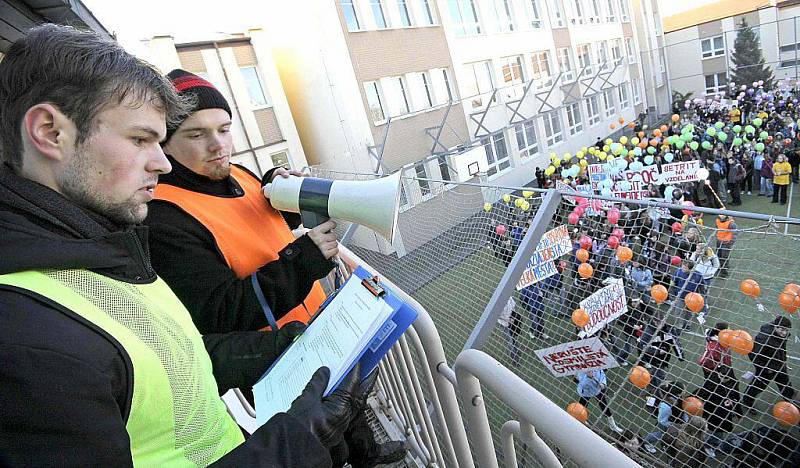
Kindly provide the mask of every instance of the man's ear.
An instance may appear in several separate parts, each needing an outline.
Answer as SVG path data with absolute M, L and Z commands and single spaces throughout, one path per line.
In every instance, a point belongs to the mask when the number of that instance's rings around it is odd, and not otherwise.
M 34 150 L 46 158 L 56 161 L 62 161 L 74 144 L 77 134 L 77 130 L 73 122 L 54 105 L 47 103 L 41 103 L 33 106 L 26 112 L 23 119 L 22 136 Z

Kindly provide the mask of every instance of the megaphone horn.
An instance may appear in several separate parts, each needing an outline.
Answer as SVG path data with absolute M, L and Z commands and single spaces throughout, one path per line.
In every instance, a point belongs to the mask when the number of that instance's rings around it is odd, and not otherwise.
M 400 193 L 400 170 L 389 176 L 367 181 L 350 181 L 291 176 L 287 178 L 277 177 L 264 187 L 264 193 L 273 207 L 279 210 L 300 213 L 305 227 L 312 228 L 331 218 L 349 221 L 372 229 L 390 242 L 393 242 L 398 220 Z

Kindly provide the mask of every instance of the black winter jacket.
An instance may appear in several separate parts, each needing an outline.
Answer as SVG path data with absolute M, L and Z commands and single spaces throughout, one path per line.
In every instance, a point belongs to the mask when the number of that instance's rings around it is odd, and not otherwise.
M 218 333 L 242 330 L 255 330 L 269 325 L 257 300 L 250 278 L 240 280 L 229 267 L 210 231 L 192 216 L 170 202 L 155 200 L 149 204 L 149 213 L 145 222 L 151 229 L 150 243 L 154 268 L 186 306 L 201 333 Z M 278 260 L 266 264 L 259 269 L 257 277 L 266 300 L 277 320 L 303 301 L 310 291 L 315 281 L 327 275 L 335 265 L 325 258 L 308 236 L 304 235 L 282 250 Z M 243 196 L 244 192 L 232 177 L 221 180 L 212 180 L 193 172 L 170 157 L 173 168 L 172 172 L 159 178 L 159 184 L 167 184 L 214 196 L 233 198 Z M 299 216 L 289 213 L 282 213 L 292 229 L 299 225 Z M 264 180 L 270 180 L 268 172 Z
M 775 331 L 775 325 L 771 323 L 767 323 L 760 326 L 760 332 L 755 336 L 753 351 L 748 355 L 756 368 L 765 368 L 774 371 L 780 371 L 786 364 L 786 343 L 790 334 L 785 337 L 780 337 Z
M 42 296 L 9 286 L 0 286 L 0 453 L 0 466 L 131 466 L 130 441 L 125 427 L 130 410 L 135 373 L 128 354 L 110 335 L 71 311 Z M 85 211 L 54 191 L 13 174 L 8 166 L 0 166 L 0 275 L 35 269 L 86 269 L 129 283 L 149 283 L 157 278 L 150 264 L 146 226 L 116 226 L 97 214 Z M 256 432 L 243 444 L 219 461 L 220 466 L 330 466 L 329 453 L 312 434 L 290 415 L 281 412 Z M 220 390 L 253 384 L 288 343 L 281 343 L 278 334 L 255 332 L 203 336 L 211 357 Z

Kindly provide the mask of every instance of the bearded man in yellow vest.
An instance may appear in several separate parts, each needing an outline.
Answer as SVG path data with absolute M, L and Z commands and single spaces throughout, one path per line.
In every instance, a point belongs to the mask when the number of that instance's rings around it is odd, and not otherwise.
M 166 134 L 165 122 L 185 113 L 187 106 L 157 70 L 124 51 L 117 43 L 68 27 L 42 24 L 12 45 L 0 64 L 0 155 L 0 398 L 0 463 L 4 466 L 192 466 L 331 467 L 330 448 L 341 443 L 344 427 L 351 423 L 362 395 L 355 372 L 330 397 L 322 398 L 330 374 L 325 368 L 317 371 L 306 389 L 286 413 L 279 413 L 246 439 L 218 395 L 232 386 L 252 385 L 292 340 L 291 327 L 268 333 L 253 331 L 201 336 L 184 306 L 151 267 L 147 227 L 142 225 L 159 176 L 172 170 L 159 144 Z
M 230 163 L 233 147 L 231 131 L 232 113 L 227 101 L 214 85 L 203 78 L 183 70 L 174 70 L 167 75 L 180 95 L 190 97 L 194 105 L 191 113 L 168 126 L 163 148 L 173 167 L 172 172 L 160 178 L 146 223 L 151 229 L 151 245 L 154 267 L 185 304 L 201 333 L 223 333 L 242 330 L 256 330 L 269 326 L 274 329 L 294 320 L 308 322 L 326 297 L 318 281 L 333 269 L 331 258 L 338 253 L 333 221 L 327 221 L 295 240 L 291 228 L 299 226 L 299 216 L 276 211 L 262 194 L 262 184 L 290 173 L 282 168 L 274 169 L 260 178 L 245 168 Z M 377 444 L 362 411 L 345 436 L 346 442 L 333 452 L 334 465 L 347 460 L 356 468 L 397 461 L 406 455 L 401 442 Z

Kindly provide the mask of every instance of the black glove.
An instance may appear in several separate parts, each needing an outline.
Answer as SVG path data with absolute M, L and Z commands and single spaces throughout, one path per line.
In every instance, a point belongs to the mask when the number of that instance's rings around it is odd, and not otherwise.
M 292 404 L 288 413 L 317 437 L 323 445 L 329 448 L 336 446 L 342 440 L 344 432 L 360 408 L 361 394 L 361 388 L 359 384 L 360 364 L 358 364 L 342 381 L 336 390 L 326 397 L 322 397 L 330 379 L 330 370 L 326 367 L 321 367 L 314 374 L 302 393 Z

